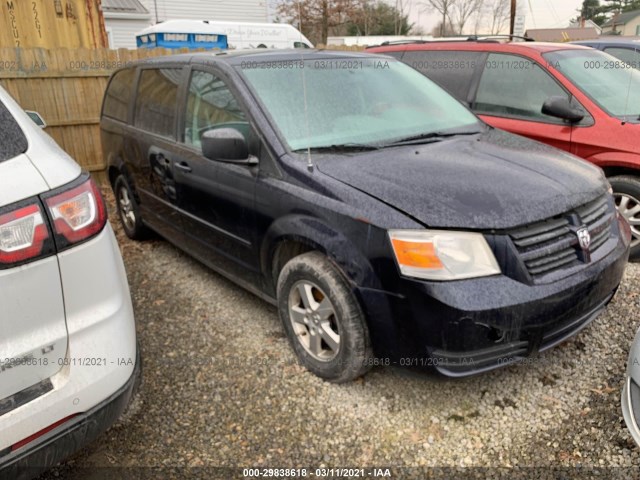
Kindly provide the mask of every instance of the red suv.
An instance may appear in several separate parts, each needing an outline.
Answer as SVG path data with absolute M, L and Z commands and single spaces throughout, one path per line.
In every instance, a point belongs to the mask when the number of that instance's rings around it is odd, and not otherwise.
M 506 42 L 493 39 L 470 39 L 466 41 L 418 42 L 373 47 L 367 51 L 388 54 L 401 60 L 426 75 L 467 105 L 489 125 L 544 142 L 577 155 L 603 168 L 613 188 L 618 208 L 630 223 L 633 235 L 631 258 L 640 259 L 640 72 L 625 62 L 601 51 L 576 45 L 530 42 Z

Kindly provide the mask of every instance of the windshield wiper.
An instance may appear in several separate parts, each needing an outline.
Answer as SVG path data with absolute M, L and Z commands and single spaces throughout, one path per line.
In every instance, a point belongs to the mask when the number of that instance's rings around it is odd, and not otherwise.
M 340 153 L 338 152 L 364 151 L 379 150 L 380 146 L 373 144 L 345 143 L 343 144 L 335 144 L 324 146 L 319 146 L 307 148 L 302 148 L 294 150 L 294 152 L 299 153 L 303 153 L 309 150 L 313 152 L 333 152 Z
M 384 147 L 407 145 L 425 143 L 429 143 L 439 141 L 445 138 L 466 135 L 474 135 L 482 133 L 482 131 L 464 131 L 460 132 L 432 132 L 406 137 L 384 145 Z

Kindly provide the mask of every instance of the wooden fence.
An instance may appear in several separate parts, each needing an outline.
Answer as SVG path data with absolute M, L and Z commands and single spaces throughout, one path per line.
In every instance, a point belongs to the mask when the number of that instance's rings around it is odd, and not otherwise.
M 41 114 L 47 124 L 45 131 L 51 135 L 64 150 L 86 169 L 93 172 L 103 171 L 106 166 L 101 150 L 99 120 L 103 95 L 110 75 L 116 69 L 138 59 L 169 54 L 183 53 L 188 50 L 144 49 L 137 50 L 81 49 L 0 48 L 0 83 L 25 110 L 34 110 Z M 361 50 L 361 47 L 337 47 L 338 50 Z
M 103 170 L 106 166 L 101 150 L 99 123 L 102 100 L 109 76 L 116 69 L 138 59 L 169 54 L 183 53 L 187 50 L 170 50 L 160 49 L 140 50 L 78 49 L 0 48 L 0 84 L 26 110 L 34 110 L 41 114 L 47 124 L 45 131 L 55 139 L 59 145 L 87 170 L 96 172 Z

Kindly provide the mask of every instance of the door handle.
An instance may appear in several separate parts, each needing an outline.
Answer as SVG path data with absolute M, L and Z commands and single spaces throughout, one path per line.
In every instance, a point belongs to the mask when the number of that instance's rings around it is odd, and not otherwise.
M 176 169 L 180 170 L 185 173 L 188 173 L 192 171 L 192 168 L 185 162 L 174 163 Z

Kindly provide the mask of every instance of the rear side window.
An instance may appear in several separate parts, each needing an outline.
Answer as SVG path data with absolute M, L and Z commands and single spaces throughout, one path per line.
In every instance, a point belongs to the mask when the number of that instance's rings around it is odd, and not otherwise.
M 17 123 L 4 104 L 0 101 L 0 162 L 16 157 L 27 150 L 28 144 L 26 137 Z
M 517 117 L 528 120 L 543 121 L 550 123 L 562 123 L 562 120 L 546 115 L 541 112 L 544 102 L 553 96 L 563 96 L 570 100 L 569 95 L 552 77 L 533 61 L 519 56 L 502 54 L 490 54 L 487 60 L 478 89 L 474 109 L 478 113 L 483 113 L 496 116 Z
M 450 51 L 417 51 L 413 52 L 406 52 L 402 61 L 424 74 L 461 101 L 467 101 L 467 97 L 476 68 L 480 66 L 484 54 L 480 52 Z
M 142 70 L 139 82 L 135 107 L 134 125 L 144 130 L 169 138 L 174 138 L 178 87 L 181 80 L 182 70 L 178 68 L 166 68 L 164 69 L 146 69 Z
M 132 95 L 136 69 L 127 69 L 116 73 L 110 81 L 105 97 L 103 111 L 103 115 L 112 118 L 125 122 L 127 121 L 130 102 Z
M 628 48 L 610 47 L 605 49 L 604 51 L 609 54 L 623 61 L 633 67 L 633 68 L 640 69 L 640 45 L 635 49 Z

